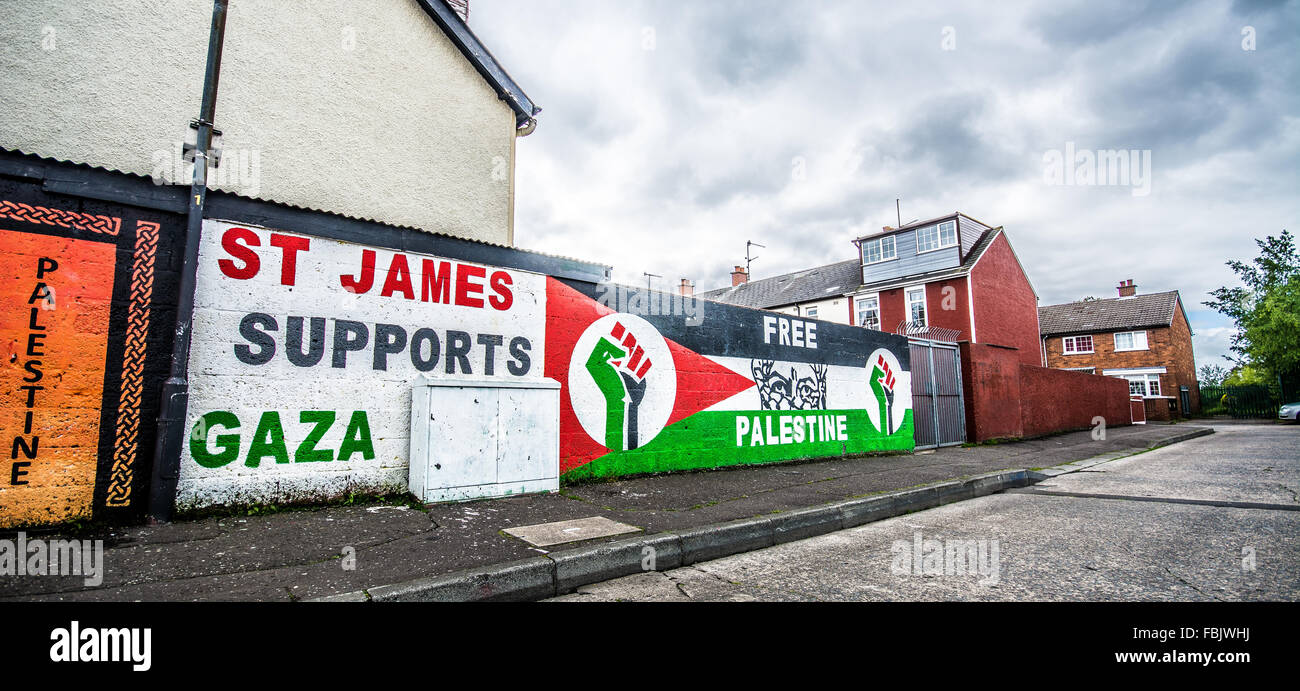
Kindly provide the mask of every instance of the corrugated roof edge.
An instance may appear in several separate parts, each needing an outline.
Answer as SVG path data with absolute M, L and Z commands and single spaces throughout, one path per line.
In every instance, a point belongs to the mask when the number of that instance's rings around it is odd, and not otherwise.
M 480 74 L 497 92 L 499 97 L 507 102 L 516 114 L 516 127 L 522 126 L 542 111 L 536 106 L 454 10 L 442 0 L 416 0 L 423 10 L 434 20 L 462 54 L 466 57 Z
M 152 177 L 102 166 L 49 157 L 24 151 L 0 147 L 0 175 L 46 181 L 45 190 L 59 194 L 76 195 L 174 213 L 186 213 L 188 186 L 169 184 L 158 184 Z M 599 268 L 607 280 L 613 266 L 571 257 L 428 230 L 414 226 L 398 224 L 317 208 L 297 205 L 272 199 L 238 194 L 214 188 L 209 194 L 209 203 L 227 198 L 272 205 L 289 210 L 314 213 L 346 220 L 377 225 L 388 229 L 411 231 L 442 238 L 502 249 L 523 252 L 566 262 Z M 91 189 L 83 189 L 85 182 L 78 180 L 55 180 L 52 185 L 47 171 L 42 165 L 52 165 L 114 176 L 123 176 L 138 184 L 147 184 L 152 194 L 131 194 L 127 192 L 108 196 L 97 194 Z M 9 157 L 20 157 L 16 162 Z

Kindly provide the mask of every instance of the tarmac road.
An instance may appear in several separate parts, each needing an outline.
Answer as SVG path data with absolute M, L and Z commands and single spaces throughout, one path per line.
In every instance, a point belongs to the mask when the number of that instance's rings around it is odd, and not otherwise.
M 894 600 L 1025 601 L 1300 601 L 1300 426 L 1219 424 L 1215 434 L 1053 478 L 1034 486 L 928 510 L 814 538 L 664 572 L 650 572 L 587 586 L 551 601 L 887 601 Z

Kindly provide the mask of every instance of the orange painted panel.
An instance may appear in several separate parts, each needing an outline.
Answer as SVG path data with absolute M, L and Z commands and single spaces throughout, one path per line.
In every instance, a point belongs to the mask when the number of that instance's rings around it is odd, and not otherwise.
M 116 253 L 115 244 L 0 230 L 0 362 L 0 500 L 0 528 L 52 523 L 90 516 L 96 476 L 101 408 Z

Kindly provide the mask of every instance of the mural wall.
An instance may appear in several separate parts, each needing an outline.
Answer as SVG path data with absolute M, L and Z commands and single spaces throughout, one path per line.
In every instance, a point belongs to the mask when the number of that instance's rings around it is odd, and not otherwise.
M 412 388 L 418 378 L 553 379 L 561 383 L 560 468 L 566 480 L 913 448 L 906 339 L 873 331 L 708 303 L 695 316 L 612 302 L 603 293 L 609 286 L 561 280 L 533 273 L 221 221 L 207 221 L 201 243 L 191 360 L 187 450 L 182 460 L 177 506 L 184 509 L 215 505 L 326 499 L 348 492 L 406 492 Z M 491 430 L 463 429 L 466 435 L 491 434 Z
M 913 448 L 910 375 L 906 339 L 876 331 L 702 301 L 689 302 L 667 295 L 550 279 L 547 284 L 546 375 L 565 384 L 561 399 L 561 472 L 566 480 L 759 463 Z
M 418 378 L 554 379 L 561 383 L 561 469 L 567 480 L 912 448 L 906 340 L 877 332 L 703 302 L 693 315 L 606 296 L 609 286 L 562 280 L 542 274 L 229 222 L 209 221 L 204 225 L 197 276 L 186 444 L 176 500 L 178 508 L 329 499 L 351 492 L 402 492 L 407 490 L 411 387 Z M 0 477 L 0 528 L 120 515 L 138 518 L 146 507 L 161 385 L 167 376 L 183 228 L 182 216 L 47 193 L 22 181 L 0 179 L 0 342 L 5 350 L 0 369 L 0 436 L 8 453 Z
M 200 248 L 191 357 L 187 447 L 182 461 L 176 506 L 183 509 L 222 504 L 300 501 L 335 497 L 347 492 L 403 492 L 407 490 L 411 389 L 417 378 L 541 378 L 545 351 L 545 278 L 537 274 L 218 221 L 206 221 Z
M 178 217 L 44 193 L 35 186 L 0 180 L 0 335 L 4 359 L 0 366 L 0 434 L 6 453 L 0 479 L 0 529 L 124 514 L 137 515 L 146 503 L 159 393 L 171 344 L 169 330 L 151 328 L 160 318 L 153 299 L 157 291 L 175 293 L 175 270 L 159 261 L 159 242 L 180 227 Z

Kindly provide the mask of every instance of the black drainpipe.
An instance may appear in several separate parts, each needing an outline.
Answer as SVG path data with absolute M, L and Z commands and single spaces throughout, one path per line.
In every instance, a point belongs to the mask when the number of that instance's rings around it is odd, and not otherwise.
M 199 243 L 207 194 L 208 157 L 211 145 L 228 0 L 214 0 L 202 100 L 198 126 L 194 173 L 188 204 L 188 219 L 184 260 L 182 268 L 170 376 L 163 386 L 161 406 L 154 457 L 148 517 L 159 522 L 170 521 L 174 512 L 176 491 L 185 434 L 184 426 L 188 399 L 188 368 Z

